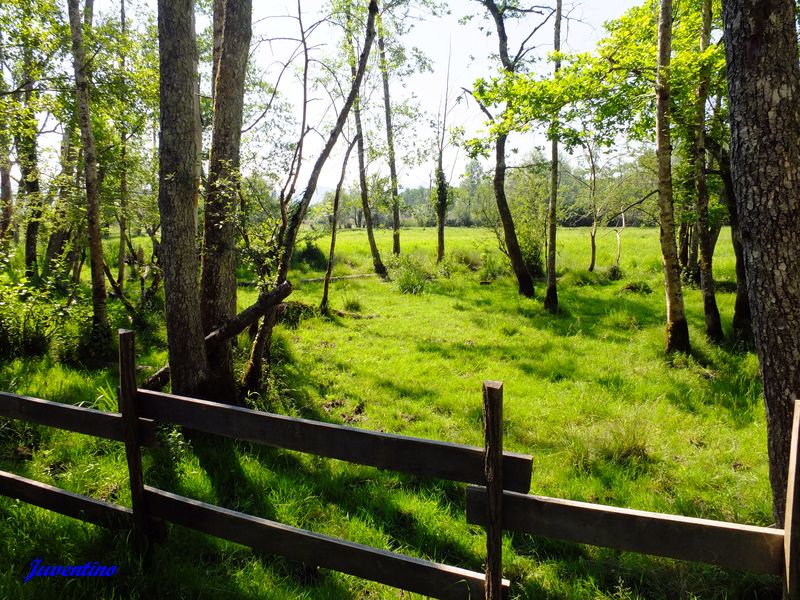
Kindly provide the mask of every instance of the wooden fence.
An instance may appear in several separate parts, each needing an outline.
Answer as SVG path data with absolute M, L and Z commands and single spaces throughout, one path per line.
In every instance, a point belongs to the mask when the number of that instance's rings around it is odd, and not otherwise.
M 132 499 L 131 509 L 0 471 L 0 493 L 56 512 L 110 528 L 132 529 L 137 542 L 143 549 L 155 539 L 166 521 L 272 553 L 437 598 L 484 598 L 494 600 L 508 596 L 509 582 L 502 578 L 502 533 L 504 529 L 601 546 L 783 576 L 790 600 L 800 600 L 798 545 L 800 520 L 793 518 L 800 491 L 795 492 L 800 404 L 796 404 L 785 530 L 659 514 L 529 495 L 532 457 L 502 451 L 502 383 L 484 382 L 484 448 L 407 437 L 266 413 L 219 403 L 136 389 L 134 333 L 120 330 L 120 413 L 111 413 L 0 392 L 0 415 L 118 441 L 125 445 Z M 414 558 L 290 526 L 194 500 L 146 485 L 142 473 L 141 448 L 155 444 L 154 423 L 159 421 L 232 438 L 417 475 L 467 483 L 467 521 L 487 527 L 487 558 L 485 574 Z

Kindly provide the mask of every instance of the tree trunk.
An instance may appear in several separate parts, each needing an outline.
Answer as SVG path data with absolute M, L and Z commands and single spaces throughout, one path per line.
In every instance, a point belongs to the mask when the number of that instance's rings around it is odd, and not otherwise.
M 379 62 L 383 88 L 386 129 L 387 138 L 388 160 L 390 172 L 391 199 L 393 235 L 393 254 L 400 255 L 400 218 L 398 184 L 392 115 L 389 84 L 389 70 L 385 53 L 384 38 L 384 31 L 380 12 L 376 18 L 377 36 L 379 55 Z
M 160 112 L 159 191 L 158 202 L 161 221 L 161 263 L 164 279 L 168 349 L 173 392 L 193 396 L 199 395 L 208 369 L 202 325 L 197 279 L 198 264 L 195 239 L 195 213 L 197 148 L 195 143 L 196 119 L 194 96 L 197 78 L 195 70 L 197 52 L 193 16 L 193 0 L 158 0 L 159 51 L 160 61 Z
M 20 172 L 23 184 L 25 202 L 28 208 L 28 216 L 25 235 L 25 274 L 29 281 L 38 283 L 39 275 L 37 254 L 38 248 L 38 238 L 42 213 L 42 202 L 40 190 L 40 176 L 38 166 L 38 143 L 37 138 L 38 124 L 36 115 L 34 82 L 30 74 L 33 68 L 33 61 L 32 50 L 26 46 L 23 50 L 23 60 L 24 76 L 27 80 L 23 87 L 24 106 L 23 115 L 26 122 L 17 138 L 17 151 Z
M 780 528 L 784 523 L 793 408 L 793 402 L 800 394 L 800 255 L 797 251 L 800 230 L 800 137 L 800 69 L 796 36 L 796 8 L 793 0 L 726 0 L 723 4 L 724 37 L 730 98 L 731 160 L 737 205 L 743 240 L 750 304 L 762 378 L 767 418 L 768 447 L 775 520 Z
M 445 249 L 444 231 L 446 219 L 448 199 L 448 184 L 444 174 L 442 160 L 442 150 L 440 149 L 437 162 L 436 173 L 436 204 L 437 226 L 437 264 L 444 259 Z
M 512 216 L 507 201 L 505 190 L 506 162 L 506 150 L 507 134 L 499 133 L 496 142 L 495 170 L 493 184 L 497 206 L 504 232 L 506 248 L 512 267 L 518 282 L 519 293 L 527 297 L 533 297 L 534 293 L 533 280 L 525 265 L 518 241 Z M 481 0 L 494 20 L 498 36 L 498 46 L 501 62 L 505 71 L 510 74 L 514 72 L 516 64 L 510 57 L 508 51 L 508 41 L 503 14 L 493 0 Z
M 0 248 L 3 248 L 10 229 L 13 211 L 13 200 L 11 184 L 10 167 L 10 163 L 8 159 L 8 152 L 4 152 L 0 159 Z
M 10 158 L 12 138 L 11 138 L 9 125 L 5 111 L 0 111 L 0 251 L 4 251 L 6 247 L 6 240 L 10 229 L 13 206 L 13 200 L 11 184 L 11 165 Z M 3 77 L 2 69 L 0 69 L 0 92 L 7 93 L 7 86 Z M 0 48 L 0 61 L 4 61 L 3 52 Z
M 92 292 L 93 320 L 92 325 L 93 339 L 99 359 L 112 349 L 111 333 L 107 310 L 107 296 L 105 280 L 100 218 L 100 192 L 97 168 L 97 156 L 91 118 L 91 109 L 89 95 L 89 80 L 86 67 L 85 52 L 78 0 L 68 0 L 72 47 L 73 62 L 76 80 L 77 107 L 84 158 L 84 177 L 87 199 L 87 214 Z M 90 16 L 87 11 L 86 17 Z
M 547 287 L 544 302 L 544 308 L 551 313 L 556 313 L 558 309 L 558 300 L 556 276 L 556 244 L 557 234 L 556 211 L 558 197 L 559 163 L 558 137 L 554 131 L 551 142 L 550 191 L 547 212 L 547 256 L 546 265 Z M 554 49 L 556 53 L 560 52 L 561 42 L 561 24 L 562 0 L 557 0 L 554 30 Z M 554 76 L 556 76 L 561 66 L 561 61 L 558 56 L 555 61 Z M 554 128 L 558 124 L 554 122 Z M 591 241 L 594 243 L 594 236 Z
M 121 147 L 120 152 L 120 201 L 118 217 L 119 229 L 119 242 L 118 265 L 117 282 L 120 292 L 124 292 L 126 272 L 127 215 L 128 207 L 128 184 L 127 179 L 128 175 L 127 160 L 127 131 L 124 123 L 119 129 Z M 125 0 L 121 0 L 120 9 L 120 24 L 122 36 L 126 36 L 127 30 L 127 25 L 125 7 Z M 126 76 L 126 60 L 124 52 L 120 52 L 120 68 L 123 80 Z
M 358 94 L 363 79 L 375 33 L 374 27 L 378 8 L 376 0 L 370 0 L 364 47 L 361 54 L 352 86 L 333 127 L 311 171 L 306 187 L 300 200 L 292 214 L 282 242 L 281 257 L 277 280 L 278 284 L 286 281 L 298 232 L 317 187 L 318 179 L 322 169 L 337 141 L 347 119 L 351 108 Z
M 69 197 L 74 181 L 76 158 L 73 154 L 72 129 L 70 123 L 65 123 L 64 128 L 61 149 L 61 173 L 59 177 L 58 192 L 56 202 L 54 223 L 47 246 L 42 272 L 43 277 L 47 277 L 52 271 L 56 263 L 63 255 L 71 230 L 67 217 L 67 209 L 70 201 Z
M 342 165 L 341 174 L 334 193 L 331 238 L 330 248 L 326 272 L 324 280 L 323 293 L 320 308 L 321 312 L 328 313 L 328 297 L 329 287 L 335 254 L 335 249 L 338 221 L 340 198 L 350 154 L 357 140 L 354 139 L 348 146 Z
M 596 194 L 597 186 L 597 173 L 595 159 L 594 148 L 588 142 L 585 146 L 589 157 L 590 165 L 590 182 L 589 186 L 590 198 L 590 202 L 592 210 L 592 227 L 590 232 L 591 244 L 591 254 L 590 265 L 588 271 L 593 272 L 596 265 L 596 239 L 599 217 L 600 217 L 597 205 L 597 198 Z
M 374 25 L 378 9 L 377 0 L 370 0 L 363 48 L 353 80 L 351 88 L 327 140 L 311 171 L 305 190 L 290 218 L 281 241 L 282 245 L 276 284 L 281 285 L 286 281 L 299 230 L 317 186 L 319 175 L 333 148 L 346 122 L 349 112 L 358 96 L 360 87 L 364 77 L 371 48 L 375 35 Z M 251 349 L 250 359 L 247 364 L 243 378 L 243 394 L 247 393 L 259 384 L 261 377 L 261 357 L 265 349 L 269 347 L 272 329 L 276 320 L 276 308 L 267 313 Z
M 672 13 L 672 0 L 660 0 L 659 32 L 658 39 L 658 66 L 656 87 L 657 99 L 657 132 L 656 137 L 658 165 L 658 193 L 660 213 L 660 240 L 664 266 L 666 301 L 666 352 L 690 352 L 688 325 L 686 320 L 681 285 L 675 236 L 671 162 L 670 111 L 669 112 L 670 94 L 669 70 L 670 66 Z
M 495 170 L 493 182 L 496 201 L 503 229 L 507 252 L 514 272 L 518 282 L 518 290 L 520 294 L 530 298 L 534 295 L 533 280 L 525 265 L 518 241 L 512 216 L 507 201 L 505 190 L 506 165 L 505 160 L 505 149 L 507 137 L 504 133 L 497 136 L 496 145 Z
M 687 282 L 692 283 L 696 285 L 700 283 L 699 252 L 699 238 L 697 222 L 696 222 L 689 225 L 689 235 L 688 239 L 689 243 L 689 250 L 688 261 L 684 273 L 684 277 Z
M 728 209 L 731 232 L 731 240 L 735 255 L 736 293 L 732 326 L 735 339 L 751 344 L 754 339 L 753 335 L 752 320 L 748 290 L 745 254 L 742 233 L 739 221 L 737 204 L 729 157 L 726 152 L 722 152 L 720 167 L 723 183 L 723 192 Z
M 695 110 L 694 145 L 693 151 L 697 222 L 696 227 L 699 245 L 699 260 L 700 282 L 703 300 L 706 335 L 711 343 L 720 344 L 724 338 L 720 315 L 716 300 L 713 273 L 713 256 L 714 242 L 709 221 L 709 194 L 706 175 L 705 134 L 705 107 L 708 96 L 710 73 L 709 66 L 705 64 L 701 66 Z M 710 42 L 712 10 L 711 0 L 702 0 L 702 29 L 700 43 L 700 54 L 704 53 Z
M 201 287 L 201 306 L 204 334 L 214 330 L 236 314 L 237 296 L 235 249 L 236 239 L 236 209 L 238 204 L 240 149 L 243 116 L 245 77 L 250 46 L 252 0 L 227 0 L 224 11 L 223 35 L 215 83 L 211 149 L 205 205 Z M 228 340 L 209 354 L 209 382 L 216 397 L 232 402 L 236 400 L 236 385 L 233 368 L 232 344 Z
M 678 242 L 679 267 L 681 272 L 685 272 L 688 270 L 689 258 L 689 248 L 690 226 L 688 222 L 684 219 L 682 219 L 679 227 Z
M 368 189 L 366 174 L 365 149 L 361 116 L 361 98 L 360 91 L 353 105 L 354 118 L 356 129 L 359 181 L 363 218 L 366 229 L 375 272 L 382 278 L 387 278 L 387 271 L 383 263 L 374 235 L 372 212 L 369 204 Z M 356 80 L 357 68 L 355 52 L 351 38 L 353 32 L 349 30 L 349 23 L 348 21 L 347 42 L 352 79 Z
M 212 65 L 211 90 L 212 98 L 214 98 L 216 93 L 216 84 L 220 57 L 222 52 L 223 42 L 223 33 L 226 4 L 227 0 L 213 0 L 212 15 Z M 250 0 L 251 5 L 253 0 Z

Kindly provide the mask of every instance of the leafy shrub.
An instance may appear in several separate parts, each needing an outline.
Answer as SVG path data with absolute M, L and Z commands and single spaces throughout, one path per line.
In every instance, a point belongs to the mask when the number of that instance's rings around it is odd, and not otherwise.
M 394 280 L 400 292 L 406 294 L 419 294 L 423 293 L 434 276 L 425 266 L 420 259 L 413 256 L 404 255 L 400 257 L 394 257 L 390 260 L 389 269 L 392 281 Z
M 319 315 L 319 308 L 305 304 L 301 302 L 293 301 L 289 301 L 285 303 L 285 308 L 280 317 L 280 322 L 290 329 L 296 329 L 302 320 Z
M 474 249 L 457 248 L 451 252 L 450 255 L 455 263 L 463 265 L 471 271 L 478 271 L 481 267 L 483 263 L 481 255 Z
M 0 360 L 8 360 L 15 357 L 28 357 L 41 356 L 47 353 L 50 347 L 50 341 L 65 314 L 55 301 L 51 300 L 51 291 L 48 287 L 34 289 L 29 287 L 26 280 L 23 279 L 16 283 L 0 283 Z
M 327 267 L 327 262 L 328 258 L 322 250 L 311 240 L 307 239 L 299 250 L 295 251 L 292 262 L 297 266 L 304 265 L 309 269 L 316 270 L 325 270 Z
M 569 271 L 563 276 L 562 281 L 564 285 L 578 287 L 600 285 L 606 285 L 609 283 L 609 279 L 606 274 L 597 271 L 591 272 L 583 270 L 579 270 L 575 271 Z
M 652 289 L 648 283 L 644 281 L 633 281 L 625 285 L 622 289 L 623 292 L 636 293 L 643 294 L 647 295 L 652 293 Z
M 351 312 L 362 312 L 363 308 L 362 304 L 358 298 L 350 296 L 346 296 L 344 300 L 344 307 L 346 311 Z
M 620 281 L 623 277 L 623 273 L 621 269 L 618 265 L 612 265 L 607 272 L 607 276 L 610 281 Z
M 505 274 L 508 270 L 505 260 L 498 257 L 495 253 L 485 250 L 481 256 L 481 268 L 479 272 L 479 276 L 482 281 L 492 281 Z

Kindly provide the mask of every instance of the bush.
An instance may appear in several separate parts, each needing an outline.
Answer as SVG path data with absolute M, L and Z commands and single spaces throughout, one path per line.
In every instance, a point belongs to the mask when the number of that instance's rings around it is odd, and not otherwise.
M 363 306 L 359 299 L 355 297 L 346 296 L 344 302 L 344 309 L 349 312 L 359 313 L 363 310 Z
M 604 273 L 596 271 L 591 272 L 583 270 L 568 271 L 562 279 L 563 285 L 578 287 L 600 285 L 606 285 L 610 282 L 608 276 Z
M 0 360 L 7 360 L 17 357 L 30 357 L 41 356 L 47 353 L 50 347 L 50 341 L 54 333 L 59 327 L 59 322 L 64 315 L 57 303 L 51 301 L 51 291 L 47 288 L 30 289 L 24 279 L 15 284 L 11 283 L 0 284 Z
M 451 252 L 452 260 L 457 264 L 463 265 L 471 271 L 478 271 L 481 267 L 483 263 L 481 256 L 476 249 L 471 249 L 457 248 Z
M 308 305 L 297 301 L 286 301 L 284 309 L 280 316 L 280 323 L 291 329 L 296 329 L 302 321 L 308 318 L 312 318 L 319 315 L 319 310 L 317 307 Z
M 406 294 L 420 294 L 425 291 L 430 281 L 434 279 L 434 275 L 423 265 L 422 261 L 412 256 L 405 255 L 401 257 L 393 256 L 390 262 L 389 268 L 391 279 L 395 281 L 400 292 Z
M 479 274 L 480 279 L 483 281 L 493 281 L 507 272 L 508 268 L 504 259 L 499 258 L 495 253 L 485 250 L 481 256 L 481 261 L 482 265 Z
M 294 253 L 292 262 L 295 266 L 304 265 L 309 269 L 321 271 L 327 269 L 327 262 L 328 258 L 322 250 L 311 240 L 306 240 L 301 248 Z
M 607 276 L 610 281 L 620 281 L 623 277 L 623 273 L 621 269 L 618 265 L 612 265 L 607 272 Z
M 623 292 L 636 293 L 643 294 L 647 295 L 652 293 L 652 289 L 648 283 L 644 281 L 636 281 L 626 284 L 622 289 Z

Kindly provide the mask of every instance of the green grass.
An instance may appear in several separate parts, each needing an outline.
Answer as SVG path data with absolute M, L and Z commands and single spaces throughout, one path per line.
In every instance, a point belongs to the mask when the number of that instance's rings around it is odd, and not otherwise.
M 447 229 L 448 261 L 434 265 L 435 230 L 403 229 L 402 246 L 426 275 L 421 293 L 401 293 L 397 280 L 403 265 L 393 265 L 394 282 L 371 279 L 342 280 L 331 284 L 331 306 L 371 318 L 309 317 L 275 331 L 273 377 L 254 405 L 277 412 L 415 436 L 481 445 L 481 381 L 499 378 L 505 385 L 505 448 L 534 455 L 532 493 L 635 508 L 763 525 L 772 523 L 767 467 L 765 425 L 756 356 L 730 347 L 714 347 L 703 340 L 700 290 L 685 290 L 694 354 L 669 360 L 663 354 L 664 299 L 657 231 L 628 229 L 623 233 L 622 280 L 610 281 L 606 274 L 616 251 L 613 233 L 600 234 L 597 273 L 587 274 L 589 241 L 587 230 L 561 230 L 558 249 L 560 314 L 553 316 L 541 309 L 541 283 L 534 301 L 520 297 L 508 273 L 482 286 L 482 257 L 498 251 L 493 234 L 482 230 Z M 486 556 L 483 530 L 465 523 L 463 486 L 400 475 L 326 459 L 166 430 L 160 449 L 145 453 L 146 482 L 195 498 L 327 534 L 477 570 Z M 122 536 L 0 496 L 0 597 L 396 598 L 398 591 L 337 573 L 311 569 L 174 526 L 148 565 L 138 562 Z M 781 582 L 766 577 L 518 535 L 505 536 L 504 569 L 516 598 L 779 598 Z M 102 498 L 130 504 L 121 445 L 2 420 L 0 424 L 0 468 Z M 77 372 L 43 359 L 0 366 L 0 388 L 113 410 L 114 371 Z M 34 556 L 56 564 L 100 559 L 120 565 L 121 575 L 107 580 L 31 581 L 21 586 L 23 571 Z M 333 275 L 369 273 L 371 261 L 364 231 L 342 231 Z M 317 306 L 323 286 L 299 281 L 323 274 L 301 266 L 290 276 L 296 287 L 291 299 Z M 723 281 L 735 280 L 730 240 L 723 233 L 717 249 L 716 276 Z M 144 362 L 156 366 L 166 356 L 157 334 L 142 351 Z M 734 294 L 717 295 L 725 328 L 730 331 Z M 391 232 L 378 232 L 383 259 L 390 263 Z M 239 294 L 244 308 L 257 293 L 247 288 Z

